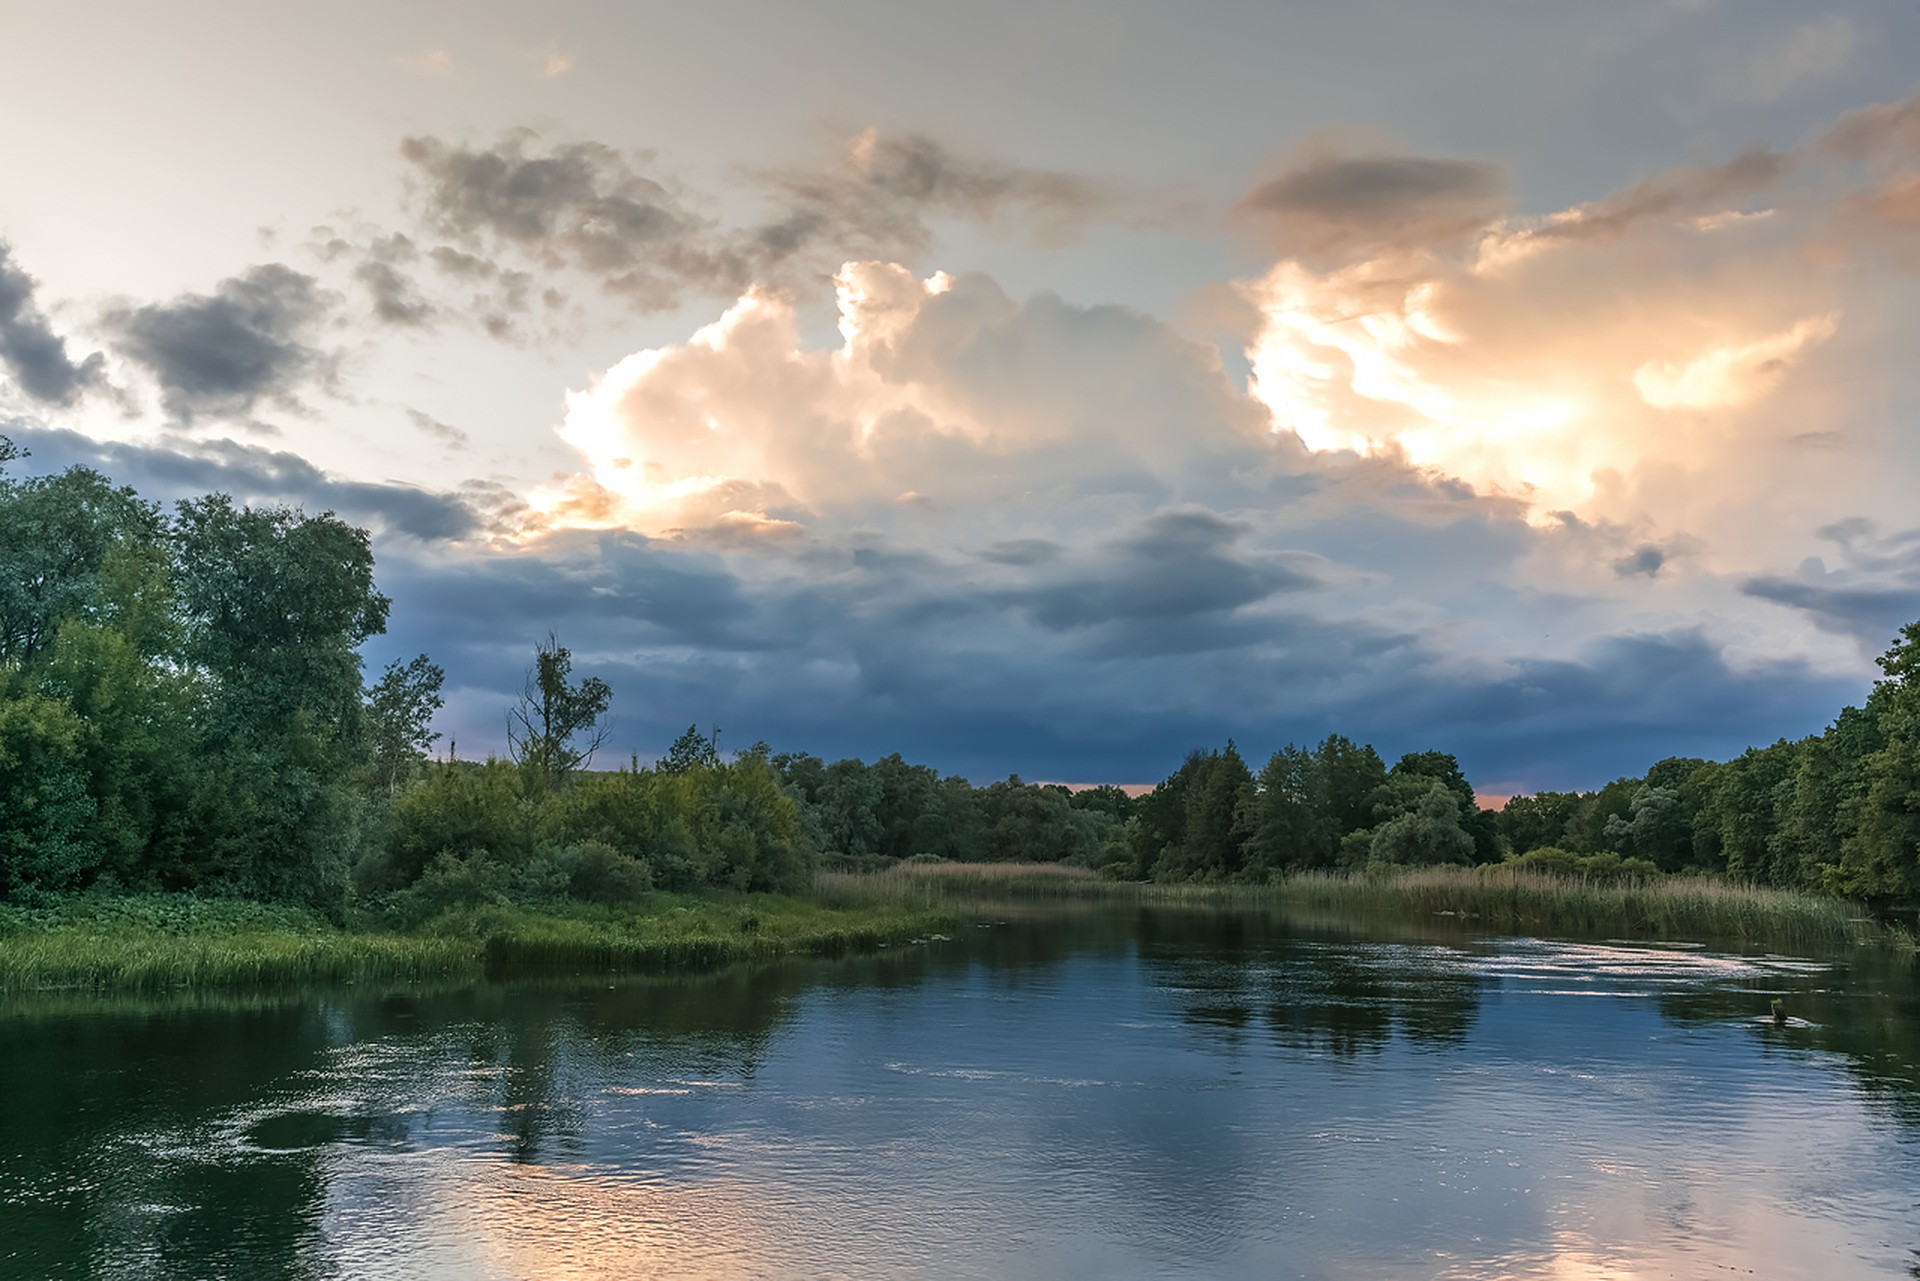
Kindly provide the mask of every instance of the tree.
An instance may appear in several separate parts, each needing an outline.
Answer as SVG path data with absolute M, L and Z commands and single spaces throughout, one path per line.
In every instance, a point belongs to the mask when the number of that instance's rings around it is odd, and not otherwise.
M 1248 800 L 1243 822 L 1248 831 L 1246 858 L 1248 872 L 1256 879 L 1266 879 L 1289 870 L 1329 866 L 1333 861 L 1338 835 L 1326 792 L 1326 779 L 1311 751 L 1290 745 L 1274 753 L 1258 777 L 1257 787 Z
M 444 671 L 422 654 L 407 662 L 395 660 L 386 667 L 380 680 L 367 691 L 366 730 L 376 778 L 390 792 L 440 735 L 429 729 L 430 719 L 445 703 L 440 691 L 445 679 Z
M 520 701 L 508 711 L 507 725 L 510 754 L 516 763 L 551 783 L 586 765 L 605 742 L 611 727 L 603 720 L 613 694 L 608 684 L 596 677 L 589 677 L 577 684 L 571 681 L 572 657 L 551 631 L 545 641 L 536 646 L 535 666 L 528 672 Z
M 1375 829 L 1369 848 L 1373 862 L 1396 864 L 1470 863 L 1474 850 L 1474 838 L 1461 824 L 1458 794 L 1442 780 L 1409 775 L 1410 785 L 1424 789 L 1411 806 Z
M 716 766 L 721 763 L 717 746 L 717 728 L 711 736 L 700 733 L 697 724 L 691 724 L 670 746 L 668 752 L 659 765 L 664 772 L 675 774 L 686 773 L 696 768 Z
M 60 623 L 69 618 L 96 618 L 105 604 L 102 570 L 113 555 L 160 549 L 164 523 L 156 505 L 141 501 L 131 488 L 115 488 L 104 475 L 76 466 L 58 475 L 13 481 L 0 477 L 0 662 L 30 663 L 49 645 Z
M 186 657 L 213 682 L 211 729 L 216 739 L 255 742 L 278 737 L 297 719 L 322 738 L 355 743 L 362 703 L 360 643 L 384 631 L 390 602 L 373 587 L 373 558 L 367 531 L 346 524 L 329 512 L 310 518 L 294 508 L 239 508 L 223 493 L 180 503 L 173 530 L 177 590 L 186 628 Z
M 1920 895 L 1920 621 L 1906 625 L 1896 643 L 1878 660 L 1886 677 L 1876 685 L 1868 707 L 1877 709 L 1881 745 L 1864 759 L 1864 795 L 1858 804 L 1858 827 L 1843 843 L 1840 869 L 1835 879 L 1843 890 L 1883 902 Z

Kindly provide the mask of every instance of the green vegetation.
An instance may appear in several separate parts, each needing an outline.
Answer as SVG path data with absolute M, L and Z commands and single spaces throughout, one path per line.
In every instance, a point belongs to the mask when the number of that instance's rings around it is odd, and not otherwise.
M 831 955 L 907 942 L 952 923 L 953 913 L 882 902 L 829 906 L 781 895 L 655 896 L 622 909 L 577 905 L 537 911 L 510 905 L 451 907 L 406 930 L 369 918 L 341 927 L 303 909 L 179 896 L 73 897 L 40 909 L 0 908 L 0 993 L 83 987 L 141 991 L 272 987 L 307 983 L 470 981 L 486 975 L 674 969 L 796 954 Z
M 1458 912 L 1494 928 L 1645 931 L 1801 941 L 1852 937 L 1861 899 L 1877 910 L 1920 896 L 1920 622 L 1905 628 L 1864 708 L 1846 708 L 1824 734 L 1718 762 L 1672 758 L 1591 793 L 1540 793 L 1487 813 L 1452 754 L 1415 751 L 1393 762 L 1341 735 L 1275 752 L 1256 772 L 1234 745 L 1192 753 L 1148 795 L 1001 780 L 982 786 L 901 759 L 832 761 L 758 744 L 727 757 L 693 725 L 649 768 L 591 769 L 615 692 L 598 678 L 575 678 L 570 652 L 551 634 L 535 647 L 523 694 L 508 711 L 508 759 L 428 759 L 445 674 L 425 655 L 392 664 L 367 688 L 358 649 L 384 628 L 390 602 L 376 591 L 368 535 L 328 515 L 242 507 L 217 494 L 162 510 L 86 468 L 44 477 L 0 476 L 0 986 L 75 983 L 150 985 L 448 976 L 485 967 L 646 966 L 871 944 L 916 932 L 889 877 L 921 896 L 916 910 L 1003 894 L 1276 897 L 1374 911 Z M 0 469 L 19 454 L 0 437 Z
M 878 873 L 822 873 L 817 893 L 822 901 L 845 905 L 882 901 L 957 912 L 996 902 L 1077 899 L 1113 902 L 1298 910 L 1349 920 L 1451 921 L 1477 930 L 1819 948 L 1869 945 L 1912 951 L 1916 940 L 1902 927 L 1875 922 L 1858 902 L 1702 877 L 1621 875 L 1602 859 L 1599 874 L 1582 875 L 1505 863 L 1475 868 L 1444 866 L 1352 872 L 1306 872 L 1267 884 L 1129 882 L 1102 878 L 1084 870 L 1043 865 L 903 865 Z

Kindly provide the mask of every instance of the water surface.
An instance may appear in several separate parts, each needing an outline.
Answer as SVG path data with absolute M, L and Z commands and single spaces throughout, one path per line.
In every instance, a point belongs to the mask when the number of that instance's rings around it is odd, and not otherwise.
M 1131 910 L 1018 920 L 846 962 L 798 962 L 698 976 L 527 982 L 448 991 L 327 992 L 169 1004 L 47 995 L 1 1002 L 0 1275 L 131 1278 L 1126 1277 L 1920 1277 L 1920 998 L 1910 966 L 1877 957 L 1789 958 L 1621 943 L 1376 934 L 1255 914 Z M 1776 994 L 1796 1017 L 1783 1029 L 1763 1017 Z

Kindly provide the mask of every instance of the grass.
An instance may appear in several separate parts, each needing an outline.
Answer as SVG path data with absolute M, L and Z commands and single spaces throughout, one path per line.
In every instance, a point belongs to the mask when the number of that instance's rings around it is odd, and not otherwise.
M 1041 864 L 927 864 L 898 866 L 878 873 L 822 872 L 811 897 L 654 894 L 627 908 L 573 905 L 544 910 L 495 905 L 450 910 L 415 928 L 399 929 L 370 916 L 341 926 L 299 909 L 182 896 L 80 897 L 33 909 L 0 905 L 0 994 L 72 990 L 144 992 L 264 989 L 328 983 L 461 983 L 492 976 L 702 968 L 796 954 L 833 955 L 907 942 L 1005 902 L 1105 902 L 1293 910 L 1349 920 L 1462 926 L 1494 932 L 1645 937 L 1809 949 L 1867 944 L 1914 950 L 1912 933 L 1872 921 L 1859 903 L 1689 876 L 1611 883 L 1514 868 L 1425 868 L 1386 874 L 1304 874 L 1273 885 L 1161 885 L 1108 881 L 1085 869 Z
M 890 901 L 930 908 L 993 898 L 1017 900 L 1075 898 L 1139 903 L 1292 908 L 1357 919 L 1448 920 L 1498 932 L 1656 937 L 1670 940 L 1725 941 L 1785 947 L 1881 945 L 1912 951 L 1916 940 L 1905 928 L 1874 922 L 1859 902 L 1691 876 L 1611 882 L 1508 867 L 1437 867 L 1366 873 L 1304 873 L 1271 885 L 1196 884 L 1168 885 L 1106 881 L 1084 869 L 1029 865 L 930 864 L 901 866 L 873 874 L 823 873 L 819 879 L 820 896 L 833 902 Z
M 332 983 L 457 981 L 532 972 L 593 972 L 700 967 L 793 954 L 840 954 L 909 940 L 950 922 L 950 915 L 881 901 L 836 906 L 777 896 L 675 896 L 660 894 L 627 909 L 573 906 L 547 911 L 493 905 L 449 911 L 413 930 L 399 930 L 362 922 L 343 927 L 297 909 L 177 896 L 71 899 L 43 909 L 0 908 L 0 993 L 82 988 L 139 991 L 238 989 Z

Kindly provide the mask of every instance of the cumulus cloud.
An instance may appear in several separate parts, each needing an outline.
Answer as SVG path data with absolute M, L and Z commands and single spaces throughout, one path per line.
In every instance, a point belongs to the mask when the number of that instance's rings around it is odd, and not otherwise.
M 403 140 L 423 238 L 442 242 L 422 249 L 406 235 L 368 233 L 359 249 L 328 231 L 322 255 L 357 254 L 356 278 L 373 298 L 377 318 L 409 327 L 472 312 L 495 337 L 518 338 L 524 313 L 561 308 L 567 295 L 553 280 L 573 276 L 643 312 L 669 310 L 691 296 L 734 297 L 751 286 L 780 287 L 817 283 L 848 257 L 904 258 L 926 250 L 938 219 L 965 221 L 1044 243 L 1058 243 L 1102 222 L 1158 226 L 1183 215 L 1169 203 L 1081 175 L 960 151 L 926 134 L 865 131 L 817 162 L 759 172 L 746 179 L 766 207 L 762 217 L 728 227 L 704 211 L 709 203 L 664 171 L 655 157 L 588 141 L 548 141 L 523 128 L 482 146 L 422 135 Z M 431 299 L 438 288 L 478 289 L 462 306 Z
M 64 339 L 55 333 L 35 301 L 36 282 L 19 266 L 9 245 L 0 241 L 0 367 L 29 399 L 47 406 L 70 406 L 84 390 L 101 382 L 102 358 L 97 352 L 77 362 L 70 356 Z
M 1321 157 L 1259 188 L 1244 204 L 1297 215 L 1295 252 L 1242 290 L 1261 315 L 1248 353 L 1256 395 L 1310 448 L 1392 456 L 1530 503 L 1538 520 L 1564 509 L 1621 521 L 1652 515 L 1675 528 L 1701 518 L 1702 495 L 1682 494 L 1675 476 L 1789 474 L 1787 441 L 1809 439 L 1809 423 L 1789 421 L 1789 412 L 1837 413 L 1836 395 L 1820 406 L 1808 374 L 1830 346 L 1846 346 L 1848 306 L 1870 293 L 1875 272 L 1920 228 L 1920 198 L 1909 217 L 1905 194 L 1920 147 L 1920 106 L 1913 100 L 1856 111 L 1793 149 L 1756 146 L 1726 161 L 1680 165 L 1573 208 L 1535 218 L 1494 213 L 1498 184 L 1465 161 Z
M 1733 751 L 1749 738 L 1815 729 L 1862 677 L 1855 646 L 1815 623 L 1801 630 L 1700 541 L 1647 518 L 1610 520 L 1564 511 L 1530 522 L 1528 505 L 1411 465 L 1403 455 L 1308 451 L 1228 375 L 1216 351 L 1134 311 L 1074 305 L 1044 294 L 1017 301 L 981 275 L 921 277 L 897 264 L 867 262 L 838 272 L 839 342 L 819 348 L 804 341 L 788 296 L 751 291 L 685 342 L 636 352 L 571 399 L 560 436 L 581 453 L 582 470 L 534 492 L 514 563 L 613 680 L 642 683 L 658 707 L 628 723 L 638 750 L 694 716 L 753 726 L 752 734 L 832 752 L 914 745 L 952 766 L 1151 779 L 1183 748 L 1234 733 L 1253 751 L 1339 729 L 1402 751 L 1437 744 L 1461 750 L 1480 781 L 1511 787 L 1590 782 L 1672 750 Z M 719 577 L 712 618 L 678 618 L 685 578 L 655 579 L 668 569 Z M 1625 362 L 1609 367 L 1617 391 L 1649 415 Z M 517 653 L 487 658 L 504 672 L 525 661 Z
M 586 473 L 532 497 L 555 522 L 623 526 L 653 533 L 704 528 L 739 515 L 804 524 L 820 514 L 911 508 L 930 521 L 966 526 L 1007 493 L 1050 494 L 1094 508 L 1133 510 L 1143 498 L 1166 501 L 1203 487 L 1207 475 L 1284 459 L 1257 406 L 1227 384 L 1217 353 L 1134 311 L 1077 307 L 1045 294 L 1020 304 L 981 276 L 919 278 L 895 263 L 845 265 L 837 280 L 842 344 L 812 351 L 802 346 L 792 298 L 751 292 L 685 344 L 635 353 L 570 402 L 560 434 L 590 462 Z
M 148 373 L 158 383 L 166 411 L 182 424 L 207 416 L 235 418 L 252 415 L 263 405 L 298 406 L 301 390 L 330 380 L 335 358 L 316 339 L 336 300 L 314 277 L 278 263 L 259 265 L 217 284 L 209 294 L 184 294 L 170 301 L 114 308 L 105 318 L 119 354 Z

